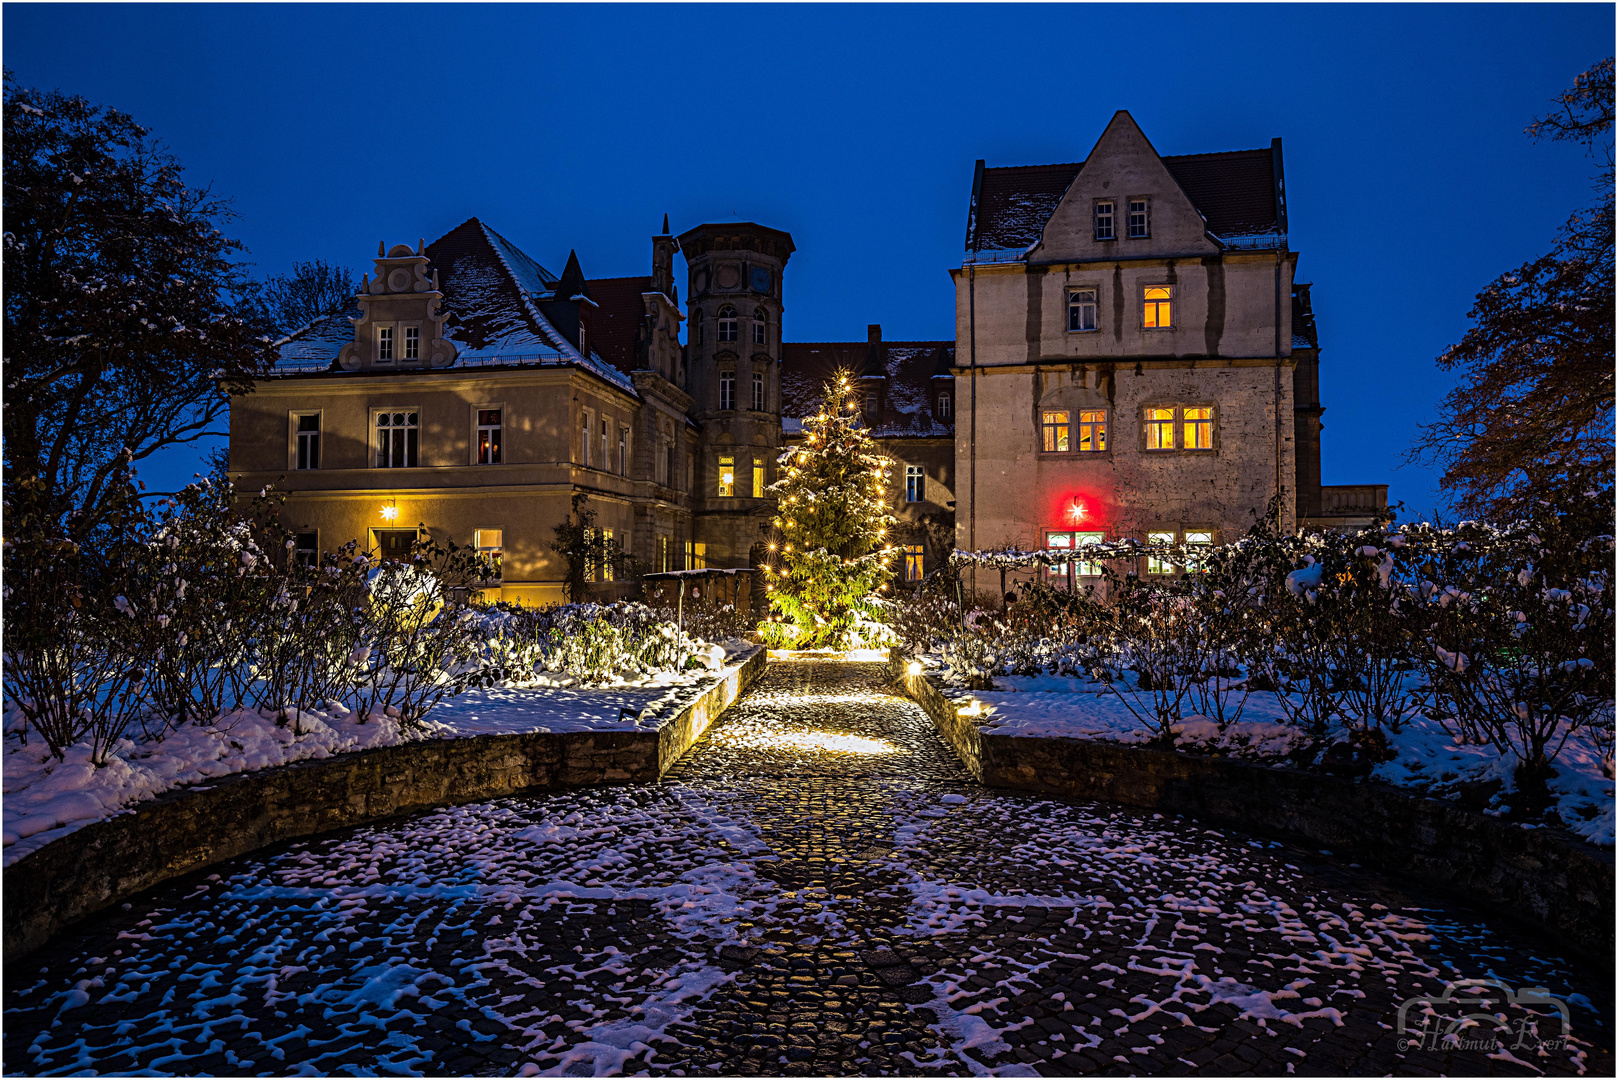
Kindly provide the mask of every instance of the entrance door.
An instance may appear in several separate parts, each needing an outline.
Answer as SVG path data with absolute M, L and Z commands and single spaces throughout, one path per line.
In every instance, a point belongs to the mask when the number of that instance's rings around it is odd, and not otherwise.
M 377 549 L 381 559 L 406 561 L 410 558 L 413 546 L 417 539 L 417 529 L 379 529 L 374 531 Z

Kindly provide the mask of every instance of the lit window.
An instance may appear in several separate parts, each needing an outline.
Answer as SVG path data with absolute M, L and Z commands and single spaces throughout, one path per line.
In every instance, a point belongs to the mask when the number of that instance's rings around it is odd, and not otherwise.
M 418 412 L 399 412 L 376 413 L 377 449 L 376 464 L 378 468 L 412 468 L 417 466 L 419 433 Z
M 1107 447 L 1106 410 L 1081 410 L 1079 416 L 1078 448 L 1080 452 L 1105 451 Z
M 1070 291 L 1068 301 L 1068 331 L 1092 331 L 1097 329 L 1097 291 L 1093 289 L 1081 289 Z
M 1173 324 L 1172 319 L 1172 285 L 1146 286 L 1143 295 L 1143 328 L 1171 328 Z
M 389 327 L 380 327 L 377 332 L 377 363 L 392 363 L 394 358 L 393 347 L 393 329 Z
M 1148 217 L 1148 205 L 1146 199 L 1130 199 L 1128 205 L 1128 234 L 1130 238 L 1145 238 L 1149 236 Z
M 501 439 L 502 433 L 502 409 L 477 410 L 477 460 L 479 464 L 496 464 L 502 461 Z
M 296 468 L 300 470 L 319 469 L 320 439 L 320 414 L 305 414 L 297 417 Z
M 719 456 L 718 495 L 722 497 L 733 497 L 735 492 L 735 460 L 733 455 Z
M 602 581 L 609 582 L 614 581 L 613 572 L 613 529 L 602 529 L 601 534 Z
M 755 371 L 752 376 L 752 407 L 754 411 L 765 411 L 765 398 L 764 377 L 762 372 Z
M 586 582 L 594 582 L 596 578 L 597 559 L 596 530 L 587 526 L 583 531 L 584 560 L 583 577 Z
M 926 476 L 924 466 L 906 466 L 906 481 L 905 496 L 906 502 L 914 503 L 923 501 L 925 490 Z
M 658 536 L 657 561 L 658 572 L 667 572 L 673 569 L 672 562 L 672 549 L 671 538 L 667 536 Z
M 1150 554 L 1148 558 L 1148 573 L 1161 575 L 1175 573 L 1172 561 L 1159 554 Z M 1176 540 L 1176 534 L 1172 531 L 1155 531 L 1148 533 L 1147 540 L 1150 545 L 1173 545 Z
M 1094 210 L 1095 224 L 1095 238 L 1099 241 L 1106 241 L 1115 239 L 1114 218 L 1115 203 L 1110 200 L 1096 201 Z
M 497 581 L 502 579 L 503 547 L 503 529 L 477 529 L 474 535 L 474 544 L 478 555 L 487 560 L 491 566 L 489 581 Z
M 765 462 L 763 457 L 754 457 L 753 465 L 752 497 L 761 499 L 764 495 L 765 479 Z
M 952 398 L 950 393 L 946 392 L 941 392 L 938 396 L 937 414 L 940 419 L 947 419 L 951 417 L 952 413 Z
M 905 563 L 905 580 L 912 582 L 921 580 L 924 575 L 924 554 L 922 545 L 905 545 L 904 549 Z
M 307 566 L 315 566 L 318 562 L 318 534 L 313 532 L 297 533 L 294 539 L 294 555 L 297 563 Z
M 1047 532 L 1046 549 L 1059 552 L 1073 551 L 1088 545 L 1100 543 L 1104 537 L 1103 532 Z M 1088 577 L 1098 576 L 1100 572 L 1099 563 L 1075 559 L 1073 564 L 1075 576 Z M 1065 564 L 1057 564 L 1048 568 L 1052 577 L 1066 575 Z
M 1174 408 L 1155 407 L 1146 409 L 1146 449 L 1151 450 L 1170 450 L 1174 448 Z
M 405 332 L 405 346 L 404 359 L 413 361 L 419 359 L 420 353 L 420 332 L 418 327 L 406 327 Z
M 684 545 L 685 563 L 684 569 L 706 569 L 705 548 L 705 542 L 698 542 L 686 541 Z
M 718 317 L 718 342 L 734 342 L 738 340 L 737 333 L 738 318 L 734 308 L 727 306 L 720 310 Z
M 733 410 L 735 406 L 735 372 L 721 372 L 720 377 L 720 401 L 719 408 L 723 411 Z
M 1206 561 L 1206 555 L 1213 542 L 1213 533 L 1209 530 L 1186 530 L 1185 535 L 1185 544 L 1188 550 L 1187 556 L 1188 568 L 1194 572 L 1201 572 L 1204 568 Z
M 1183 412 L 1184 420 L 1183 428 L 1184 438 L 1181 448 L 1188 449 L 1204 450 L 1212 448 L 1212 407 L 1187 407 Z
M 1067 452 L 1069 448 L 1069 427 L 1070 413 L 1065 410 L 1044 410 L 1042 416 L 1042 449 L 1047 452 Z
M 753 344 L 758 345 L 766 345 L 766 336 L 767 314 L 763 308 L 756 308 L 753 317 Z

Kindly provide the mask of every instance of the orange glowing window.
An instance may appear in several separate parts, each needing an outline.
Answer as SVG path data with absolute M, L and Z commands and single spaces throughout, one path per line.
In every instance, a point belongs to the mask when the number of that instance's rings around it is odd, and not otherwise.
M 1045 410 L 1042 414 L 1042 449 L 1047 452 L 1067 452 L 1070 448 L 1069 438 L 1070 434 L 1070 413 L 1066 410 Z
M 1184 410 L 1184 437 L 1182 445 L 1185 449 L 1207 450 L 1212 448 L 1212 421 L 1213 411 L 1212 407 L 1189 407 Z
M 1106 418 L 1106 410 L 1082 410 L 1079 415 L 1078 449 L 1080 452 L 1105 451 L 1107 447 Z
M 1143 328 L 1169 328 L 1173 327 L 1172 312 L 1172 285 L 1146 286 L 1143 293 Z
M 1175 410 L 1169 406 L 1146 409 L 1146 449 L 1151 450 L 1172 450 L 1174 446 L 1174 428 Z

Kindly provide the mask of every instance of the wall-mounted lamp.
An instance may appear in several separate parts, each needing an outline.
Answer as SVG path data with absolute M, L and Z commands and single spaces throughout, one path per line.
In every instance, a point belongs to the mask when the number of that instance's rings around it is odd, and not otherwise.
M 1086 505 L 1075 499 L 1071 501 L 1068 513 L 1071 520 L 1077 522 L 1084 520 L 1087 513 Z
M 395 500 L 390 500 L 381 507 L 381 516 L 385 522 L 393 522 L 398 517 L 398 510 Z

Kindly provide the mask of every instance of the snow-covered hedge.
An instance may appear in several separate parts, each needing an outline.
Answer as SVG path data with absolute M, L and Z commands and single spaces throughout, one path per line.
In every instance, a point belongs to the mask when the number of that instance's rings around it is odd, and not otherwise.
M 101 766 L 134 724 L 152 741 L 188 724 L 208 725 L 249 712 L 271 717 L 301 736 L 309 716 L 340 715 L 362 726 L 377 718 L 416 728 L 440 701 L 472 685 L 531 680 L 543 672 L 565 672 L 576 683 L 608 681 L 625 675 L 714 665 L 714 647 L 679 632 L 670 620 L 642 604 L 575 605 L 539 611 L 477 607 L 467 602 L 491 570 L 474 551 L 424 540 L 405 561 L 375 561 L 351 543 L 312 562 L 299 559 L 294 538 L 280 525 L 280 500 L 267 491 L 244 501 L 227 485 L 203 482 L 149 512 L 131 498 L 122 517 L 92 543 L 73 543 L 52 529 L 16 530 L 6 539 L 4 653 L 8 730 L 21 739 L 39 738 L 60 762 L 68 748 L 85 743 L 89 760 Z
M 1222 726 L 1235 722 L 1253 693 L 1272 698 L 1287 721 L 1314 740 L 1339 740 L 1371 760 L 1386 752 L 1387 734 L 1418 715 L 1440 724 L 1459 744 L 1492 747 L 1526 786 L 1543 785 L 1563 747 L 1575 734 L 1594 746 L 1612 776 L 1614 639 L 1613 558 L 1610 505 L 1593 498 L 1587 506 L 1545 507 L 1534 520 L 1496 527 L 1481 523 L 1385 525 L 1353 534 L 1286 535 L 1265 524 L 1231 544 L 1210 548 L 1152 547 L 1151 554 L 1190 571 L 1173 578 L 1141 578 L 1136 571 L 1148 547 L 1127 540 L 1083 549 L 1086 560 L 1101 563 L 1100 583 L 1075 595 L 1036 581 L 1019 586 L 1018 600 L 1002 612 L 959 613 L 947 597 L 897 598 L 907 613 L 894 621 L 913 650 L 931 653 L 952 677 L 984 690 L 995 676 L 1071 675 L 1106 684 L 1144 727 L 1169 740 L 1187 717 L 1205 717 Z M 956 552 L 955 566 L 1015 570 L 1063 563 L 1066 552 Z

